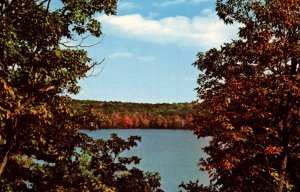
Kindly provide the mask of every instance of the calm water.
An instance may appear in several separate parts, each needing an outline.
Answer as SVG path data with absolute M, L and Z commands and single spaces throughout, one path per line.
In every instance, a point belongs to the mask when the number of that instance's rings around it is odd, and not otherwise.
M 196 136 L 191 131 L 181 130 L 158 130 L 154 129 L 148 130 L 136 129 L 132 130 L 114 129 L 108 129 L 110 130 L 84 131 L 84 132 L 96 139 L 100 138 L 109 139 L 111 133 L 117 133 L 119 137 L 124 139 L 129 137 L 131 135 L 138 135 L 142 137 L 142 141 L 138 145 L 138 147 L 134 148 L 125 155 L 136 155 L 143 159 L 137 167 L 145 171 L 155 171 L 159 172 L 162 178 L 161 181 L 162 187 L 165 192 L 175 192 L 179 191 L 178 186 L 182 181 L 187 182 L 191 180 L 196 181 L 198 178 L 201 183 L 206 184 L 208 183 L 208 175 L 199 171 L 197 165 L 199 158 L 205 156 L 202 151 L 201 148 L 206 145 L 207 141 L 203 140 L 198 140 Z

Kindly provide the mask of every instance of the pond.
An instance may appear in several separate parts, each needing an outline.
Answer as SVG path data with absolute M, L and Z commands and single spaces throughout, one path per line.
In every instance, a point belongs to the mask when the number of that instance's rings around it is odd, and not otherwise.
M 183 181 L 187 182 L 191 180 L 196 182 L 197 178 L 201 183 L 206 184 L 210 183 L 206 172 L 200 172 L 197 165 L 200 158 L 206 156 L 201 149 L 207 144 L 207 140 L 203 139 L 199 139 L 194 135 L 192 131 L 184 130 L 179 130 L 143 129 L 104 129 L 106 130 L 88 131 L 83 132 L 96 139 L 102 138 L 106 139 L 110 138 L 110 134 L 117 133 L 119 137 L 125 139 L 132 135 L 138 135 L 142 137 L 142 141 L 138 145 L 130 151 L 125 154 L 128 155 L 136 155 L 143 159 L 137 167 L 145 171 L 159 172 L 162 178 L 161 180 L 162 188 L 165 192 L 174 192 L 179 191 L 178 185 Z

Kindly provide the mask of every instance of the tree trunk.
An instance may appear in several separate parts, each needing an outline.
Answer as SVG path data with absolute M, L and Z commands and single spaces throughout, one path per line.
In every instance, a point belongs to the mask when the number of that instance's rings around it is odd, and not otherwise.
M 285 181 L 286 170 L 288 157 L 287 153 L 284 153 L 281 162 L 279 174 L 279 182 L 277 188 L 277 190 L 275 191 L 279 192 L 283 192 L 283 189 Z
M 293 127 L 292 123 L 293 105 L 293 98 L 291 94 L 288 94 L 288 100 L 285 112 L 287 114 L 286 115 L 283 120 L 283 127 L 281 135 L 281 146 L 283 149 L 282 158 L 280 163 L 279 172 L 279 181 L 277 186 L 276 189 L 277 192 L 283 192 L 285 181 L 286 171 L 288 159 L 289 149 L 288 149 L 290 137 L 291 130 Z M 291 60 L 291 64 L 290 75 L 292 76 L 296 74 L 297 74 L 297 68 L 298 62 L 297 60 L 294 56 Z
M 10 153 L 8 149 L 5 154 L 1 159 L 0 166 L 0 177 L 1 179 L 4 170 L 9 158 L 9 153 Z
M 10 135 L 4 148 L 2 152 L 3 154 L 2 156 L 1 154 L 0 161 L 0 178 L 1 178 L 6 166 L 11 154 L 11 149 L 13 148 L 13 144 L 14 140 L 13 139 L 13 135 Z
M 277 192 L 283 192 L 283 190 L 285 182 L 286 173 L 288 158 L 289 151 L 290 133 L 292 126 L 292 113 L 293 115 L 292 97 L 289 93 L 288 96 L 288 103 L 286 107 L 285 114 L 286 114 L 283 120 L 283 127 L 281 133 L 281 146 L 283 151 L 282 152 L 281 161 L 279 167 L 279 181 L 277 186 L 276 189 Z
M 298 63 L 296 58 L 293 57 L 291 60 L 291 75 L 293 75 L 297 74 L 297 63 Z
M 7 134 L 6 143 L 4 147 L 3 151 L 1 151 L 0 164 L 0 178 L 1 178 L 6 166 L 11 154 L 11 151 L 15 142 L 15 131 L 17 124 L 17 119 L 15 119 L 13 118 L 8 121 L 7 122 L 6 126 Z

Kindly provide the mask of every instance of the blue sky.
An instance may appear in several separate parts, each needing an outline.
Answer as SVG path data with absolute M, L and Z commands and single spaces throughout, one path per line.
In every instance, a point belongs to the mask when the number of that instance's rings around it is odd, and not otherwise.
M 197 86 L 196 80 L 200 72 L 192 66 L 198 52 L 202 52 L 214 47 L 218 47 L 236 36 L 236 26 L 227 26 L 215 15 L 215 0 L 121 0 L 118 5 L 118 14 L 115 16 L 105 16 L 103 15 L 96 17 L 101 23 L 104 35 L 99 39 L 88 40 L 93 42 L 101 41 L 101 43 L 88 49 L 88 53 L 91 58 L 96 61 L 104 60 L 103 64 L 99 66 L 95 69 L 94 74 L 101 71 L 99 75 L 80 80 L 81 92 L 72 98 L 94 100 L 157 103 L 188 102 L 195 101 L 197 98 L 194 90 Z

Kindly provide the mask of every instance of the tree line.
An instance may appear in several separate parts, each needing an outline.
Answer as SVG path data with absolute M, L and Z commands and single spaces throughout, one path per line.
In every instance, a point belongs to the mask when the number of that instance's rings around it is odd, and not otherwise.
M 102 119 L 102 124 L 97 125 L 100 127 L 95 127 L 95 129 L 120 128 L 139 128 L 146 129 L 150 128 L 159 129 L 193 129 L 193 103 L 175 103 L 171 104 L 165 103 L 157 104 L 141 103 L 119 102 L 104 102 L 98 101 L 78 100 L 74 100 L 73 103 L 75 108 L 79 110 L 86 111 L 86 115 L 95 114 L 95 118 Z

